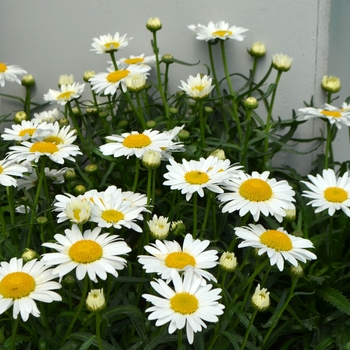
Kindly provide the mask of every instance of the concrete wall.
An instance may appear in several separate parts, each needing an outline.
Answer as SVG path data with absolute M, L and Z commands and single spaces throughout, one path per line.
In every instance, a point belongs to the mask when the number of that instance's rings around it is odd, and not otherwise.
M 211 20 L 215 22 L 221 20 L 249 29 L 243 42 L 230 40 L 227 44 L 227 52 L 231 71 L 248 74 L 253 59 L 245 52 L 255 41 L 265 42 L 267 49 L 267 56 L 262 59 L 258 75 L 262 76 L 267 69 L 274 53 L 284 53 L 294 58 L 292 69 L 283 75 L 277 96 L 275 115 L 290 119 L 293 110 L 303 107 L 303 101 L 308 101 L 313 94 L 316 102 L 323 103 L 323 94 L 320 88 L 320 82 L 323 75 L 327 74 L 328 54 L 328 29 L 330 13 L 330 0 L 317 0 L 312 1 L 298 0 L 291 1 L 283 0 L 219 0 L 215 1 L 199 0 L 128 0 L 65 0 L 57 1 L 33 0 L 29 1 L 17 0 L 0 0 L 0 61 L 9 64 L 18 64 L 34 76 L 37 83 L 34 100 L 38 102 L 43 102 L 43 95 L 50 88 L 56 89 L 59 74 L 73 74 L 76 81 L 82 81 L 82 76 L 85 70 L 105 71 L 109 57 L 105 55 L 99 55 L 90 51 L 92 38 L 108 33 L 126 33 L 133 38 L 128 47 L 118 54 L 122 57 L 132 54 L 144 53 L 148 55 L 152 53 L 150 45 L 151 34 L 144 28 L 148 17 L 159 17 L 164 25 L 158 36 L 161 54 L 170 53 L 180 60 L 195 62 L 200 60 L 200 65 L 193 67 L 171 66 L 171 88 L 175 91 L 181 80 L 187 79 L 188 75 L 207 71 L 203 64 L 208 63 L 207 44 L 195 39 L 195 35 L 186 26 L 190 24 L 206 24 Z M 299 137 L 310 137 L 319 133 L 320 123 L 316 121 L 308 121 L 299 133 Z M 288 164 L 299 164 L 301 172 L 307 172 L 313 156 L 304 159 L 305 167 L 300 164 L 300 156 L 288 157 Z M 18 107 L 3 97 L 0 101 L 0 114 L 17 111 Z M 1 92 L 11 94 L 22 94 L 22 88 L 14 83 L 7 83 Z M 285 163 L 285 155 L 280 156 L 278 162 Z M 298 147 L 305 151 L 305 145 Z

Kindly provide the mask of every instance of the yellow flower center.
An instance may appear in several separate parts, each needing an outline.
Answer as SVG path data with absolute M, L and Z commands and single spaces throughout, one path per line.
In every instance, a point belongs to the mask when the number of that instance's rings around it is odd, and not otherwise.
M 341 112 L 335 110 L 331 111 L 327 110 L 323 110 L 322 112 L 321 110 L 321 114 L 322 114 L 329 117 L 338 118 L 342 116 Z
M 44 139 L 46 140 L 43 141 L 53 143 L 57 145 L 57 144 L 61 144 L 64 143 L 63 139 L 57 136 L 50 136 Z
M 215 35 L 222 37 L 226 35 L 227 33 L 227 35 L 231 35 L 233 34 L 232 31 L 224 30 L 219 30 L 212 33 L 213 37 Z
M 116 49 L 121 45 L 119 44 L 121 43 L 117 42 L 113 41 L 115 42 L 110 42 L 103 45 L 108 49 Z
M 192 171 L 187 172 L 184 177 L 187 182 L 193 185 L 201 185 L 207 183 L 209 180 L 209 176 L 204 172 L 196 170 L 192 170 Z
M 64 92 L 57 96 L 57 100 L 70 100 L 68 99 L 72 96 L 70 95 L 74 95 L 76 93 L 73 91 L 67 91 L 65 92 Z
M 75 219 L 75 220 L 80 221 L 80 217 L 81 209 L 75 209 L 77 210 L 73 210 L 73 215 Z
M 0 293 L 4 298 L 19 299 L 27 296 L 35 290 L 36 283 L 33 277 L 27 273 L 23 272 L 13 272 L 6 275 L 0 282 Z
M 55 143 L 50 142 L 46 142 L 42 141 L 44 142 L 37 142 L 32 145 L 29 151 L 34 153 L 35 152 L 46 153 L 50 153 L 52 154 L 58 151 L 58 148 Z
M 0 175 L 3 171 L 3 168 L 4 167 L 0 166 Z
M 108 210 L 105 210 L 102 214 L 101 216 L 102 218 L 103 219 L 109 223 L 115 223 L 123 219 L 124 219 L 124 215 L 122 212 L 112 209 Z
M 182 292 L 174 295 L 170 300 L 170 306 L 174 311 L 183 315 L 191 314 L 195 312 L 198 308 L 198 299 L 193 295 L 187 292 Z
M 26 136 L 24 135 L 29 134 L 29 136 L 32 136 L 36 130 L 36 128 L 26 128 L 28 129 L 24 129 L 19 132 L 19 136 Z
M 0 62 L 0 73 L 3 73 L 7 70 L 7 66 L 3 63 Z
M 291 240 L 288 235 L 280 231 L 276 230 L 266 230 L 260 237 L 260 239 L 261 243 L 269 247 L 278 251 L 288 251 L 292 249 L 293 247 Z
M 348 194 L 344 189 L 337 187 L 328 187 L 324 192 L 324 196 L 327 201 L 330 202 L 340 203 L 348 199 Z
M 123 144 L 125 147 L 130 148 L 143 148 L 148 146 L 151 144 L 151 140 L 147 135 L 141 134 L 131 134 L 124 139 Z
M 196 262 L 193 256 L 185 252 L 173 252 L 169 254 L 168 254 L 165 259 L 165 263 L 167 267 L 172 268 L 182 269 L 189 265 L 194 266 L 195 266 Z
M 192 89 L 192 90 L 196 90 L 201 91 L 205 88 L 204 87 L 203 85 L 196 85 L 198 86 L 194 86 Z
M 103 253 L 102 248 L 98 243 L 92 240 L 80 240 L 72 245 L 70 248 L 68 253 L 71 259 L 75 262 L 85 264 L 91 263 L 101 258 Z
M 272 194 L 272 190 L 269 184 L 265 181 L 260 179 L 253 178 L 247 180 L 242 183 L 239 189 L 239 194 L 240 192 L 241 196 L 250 201 L 256 202 L 265 201 L 271 198 Z
M 126 59 L 123 61 L 127 64 L 131 64 L 129 65 L 140 63 L 144 61 L 144 58 L 138 57 L 136 58 L 132 58 Z
M 119 70 L 112 72 L 107 75 L 107 81 L 111 83 L 116 83 L 125 78 L 129 75 L 130 71 L 128 70 Z

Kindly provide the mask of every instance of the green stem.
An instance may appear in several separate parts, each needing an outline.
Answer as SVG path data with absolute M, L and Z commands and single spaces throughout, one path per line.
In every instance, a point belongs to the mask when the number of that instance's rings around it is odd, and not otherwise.
M 243 146 L 241 161 L 241 163 L 243 166 L 245 171 L 248 172 L 248 162 L 247 155 L 248 145 L 250 137 L 251 119 L 252 110 L 250 109 L 249 108 L 246 112 L 246 116 L 247 124 L 246 129 L 245 138 Z
M 193 195 L 193 237 L 196 238 L 197 234 L 197 201 L 198 201 L 197 192 L 194 192 Z
M 209 58 L 210 60 L 211 70 L 213 77 L 214 82 L 218 98 L 219 97 L 221 97 L 221 95 L 220 86 L 217 78 L 215 66 L 212 49 L 213 44 L 210 42 L 208 42 Z
M 263 167 L 266 167 L 266 163 L 268 156 L 267 152 L 268 154 L 269 139 L 268 134 L 270 130 L 271 124 L 272 112 L 276 95 L 278 84 L 282 74 L 282 71 L 278 71 L 277 74 L 275 82 L 275 87 L 273 90 L 271 99 L 268 111 L 265 129 L 264 151 L 264 156 Z
M 263 345 L 266 344 L 267 341 L 273 330 L 277 324 L 281 316 L 288 305 L 293 296 L 294 289 L 296 285 L 298 280 L 297 278 L 293 278 L 292 283 L 288 297 L 283 306 L 280 310 L 277 315 L 277 317 L 274 322 L 270 327 L 263 340 Z
M 200 126 L 200 135 L 201 133 L 200 141 L 201 147 L 203 150 L 206 146 L 205 137 L 205 128 L 203 112 L 203 101 L 201 100 L 199 100 L 198 103 L 199 116 Z
M 136 192 L 137 187 L 138 183 L 140 167 L 140 162 L 139 158 L 136 157 L 135 166 L 135 173 L 134 182 L 132 190 L 134 192 Z
M 178 332 L 178 339 L 177 350 L 182 350 L 182 329 L 178 329 L 177 334 Z
M 140 122 L 143 129 L 146 129 L 146 123 L 144 118 L 143 109 L 141 104 L 140 93 L 138 92 L 136 92 L 136 96 L 137 106 L 140 113 L 139 112 Z
M 10 223 L 11 221 L 10 233 L 11 237 L 14 241 L 16 243 L 18 242 L 18 238 L 17 233 L 15 227 L 15 210 L 14 199 L 13 190 L 12 186 L 7 186 L 6 189 L 9 207 L 10 215 Z M 5 227 L 3 232 L 6 234 L 6 229 Z
M 110 113 L 112 120 L 114 120 L 115 119 L 114 114 L 114 110 L 111 98 L 111 95 L 106 96 L 108 97 L 108 105 Z
M 115 70 L 117 71 L 118 69 L 117 63 L 115 58 L 114 53 L 116 51 L 110 51 L 109 54 L 110 52 L 110 56 Z
M 89 279 L 87 275 L 86 275 L 84 279 L 83 289 L 80 301 L 78 306 L 75 312 L 74 318 L 72 320 L 62 341 L 61 343 L 61 347 L 64 344 L 70 335 L 76 321 L 79 316 L 86 299 L 88 288 Z
M 246 343 L 252 326 L 258 310 L 256 308 L 251 316 L 249 324 L 247 330 L 246 330 L 244 338 L 241 346 L 241 350 L 244 350 L 245 348 Z
M 134 104 L 130 95 L 128 91 L 127 91 L 123 93 L 128 103 L 131 107 L 136 115 L 143 129 L 147 128 L 146 127 L 142 111 L 142 108 L 139 110 Z M 141 114 L 140 112 L 141 110 Z
M 327 121 L 327 136 L 325 150 L 325 158 L 324 169 L 328 169 L 329 164 L 329 160 L 332 164 L 333 162 L 333 158 L 332 139 L 333 129 L 331 124 Z
M 210 194 L 209 192 L 207 198 L 206 210 L 205 208 L 205 213 L 202 226 L 201 229 L 200 238 L 203 238 L 204 236 L 209 215 L 210 209 L 213 205 L 213 199 L 212 194 L 213 194 L 210 190 Z
M 26 90 L 24 106 L 24 110 L 30 120 L 30 109 L 31 93 L 31 86 L 26 86 Z
M 15 345 L 16 347 L 15 341 L 18 327 L 19 321 L 19 315 L 16 316 L 18 317 L 14 320 L 13 324 L 12 331 L 11 341 L 10 350 L 15 350 Z
M 95 314 L 96 318 L 96 334 L 98 345 L 99 350 L 103 350 L 101 336 L 101 332 L 100 328 L 101 324 L 101 319 L 100 312 L 97 311 Z

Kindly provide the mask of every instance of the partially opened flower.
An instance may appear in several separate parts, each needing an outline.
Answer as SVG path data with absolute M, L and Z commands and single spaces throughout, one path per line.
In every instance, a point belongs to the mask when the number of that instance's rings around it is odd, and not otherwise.
M 170 228 L 170 222 L 168 222 L 168 218 L 162 216 L 158 217 L 155 213 L 152 218 L 152 219 L 147 222 L 151 235 L 156 238 L 160 239 L 164 239 L 168 236 Z
M 292 61 L 293 59 L 288 56 L 284 54 L 274 54 L 272 58 L 272 64 L 275 69 L 282 72 L 286 72 L 286 71 L 290 70 L 290 69 L 292 65 Z
M 0 315 L 13 306 L 13 318 L 17 319 L 19 313 L 23 321 L 26 322 L 31 314 L 36 317 L 40 317 L 40 313 L 35 301 L 39 301 L 49 303 L 62 300 L 61 296 L 52 290 L 60 289 L 61 285 L 57 282 L 51 281 L 58 276 L 54 274 L 52 269 L 48 269 L 42 261 L 32 260 L 23 265 L 23 259 L 12 258 L 9 262 L 1 262 L 0 267 Z
M 98 38 L 93 38 L 93 42 L 92 45 L 93 49 L 90 51 L 94 51 L 99 54 L 108 53 L 112 52 L 117 51 L 127 46 L 129 42 L 132 38 L 126 38 L 126 34 L 125 33 L 122 37 L 117 31 L 113 36 L 109 33 L 106 35 L 102 35 Z
M 219 195 L 218 198 L 224 205 L 221 211 L 231 213 L 238 210 L 241 217 L 250 212 L 256 222 L 258 221 L 261 213 L 266 216 L 273 215 L 280 223 L 286 215 L 285 209 L 293 208 L 294 197 L 295 193 L 286 180 L 277 181 L 275 178 L 269 179 L 269 172 L 266 171 L 261 174 L 255 171 L 250 175 L 246 174 L 242 171 L 238 171 L 237 177 L 231 179 L 230 183 L 225 185 L 225 189 L 229 191 Z
M 198 100 L 207 98 L 214 87 L 214 85 L 212 85 L 212 79 L 210 78 L 206 75 L 202 75 L 198 73 L 195 77 L 191 75 L 189 77 L 186 84 L 184 81 L 181 81 L 182 86 L 179 86 L 180 89 L 184 91 L 187 95 L 193 99 Z
M 63 114 L 60 114 L 58 109 L 56 107 L 55 109 L 47 111 L 44 111 L 40 113 L 34 113 L 34 117 L 32 119 L 33 123 L 34 121 L 38 121 L 40 123 L 46 122 L 49 123 L 53 123 L 63 118 Z
M 5 186 L 10 186 L 17 187 L 17 180 L 14 176 L 18 177 L 22 177 L 24 173 L 28 172 L 28 171 L 27 167 L 20 165 L 16 164 L 14 161 L 3 159 L 5 160 L 0 160 L 0 185 Z
M 329 104 L 325 104 L 325 108 L 316 108 L 312 107 L 302 108 L 298 110 L 299 112 L 297 116 L 297 120 L 306 120 L 316 118 L 325 118 L 331 125 L 335 124 L 338 129 L 342 129 L 342 125 L 350 126 L 350 110 L 343 108 L 338 108 Z
M 284 259 L 294 266 L 298 266 L 298 260 L 305 263 L 308 260 L 313 260 L 317 258 L 315 254 L 305 249 L 306 248 L 314 248 L 312 243 L 310 240 L 294 236 L 289 234 L 281 227 L 275 230 L 266 229 L 261 225 L 248 224 L 250 226 L 236 227 L 235 230 L 235 234 L 244 241 L 238 245 L 238 248 L 250 247 L 258 250 L 258 255 L 262 255 L 267 252 L 271 266 L 276 265 L 281 272 L 284 268 Z
M 210 240 L 202 240 L 196 239 L 194 240 L 191 234 L 186 234 L 182 248 L 179 243 L 175 241 L 164 241 L 156 240 L 156 242 L 144 247 L 145 249 L 152 256 L 144 255 L 140 255 L 138 258 L 139 263 L 142 264 L 147 273 L 156 273 L 169 282 L 171 280 L 173 271 L 182 272 L 192 268 L 195 274 L 208 280 L 216 281 L 215 277 L 205 269 L 216 267 L 218 258 L 216 250 L 206 250 L 210 243 Z
M 260 288 L 260 284 L 258 284 L 253 295 L 251 299 L 251 301 L 255 309 L 257 309 L 259 311 L 264 311 L 269 308 L 270 302 L 270 292 L 268 292 L 266 288 Z
M 186 334 L 188 342 L 192 345 L 194 338 L 194 333 L 202 331 L 202 328 L 206 328 L 205 322 L 218 322 L 218 316 L 223 314 L 224 305 L 219 303 L 221 289 L 217 288 L 213 289 L 211 284 L 202 285 L 200 279 L 190 271 L 181 278 L 177 272 L 173 274 L 172 278 L 174 290 L 162 280 L 151 281 L 151 286 L 161 297 L 148 294 L 141 295 L 148 301 L 154 305 L 146 310 L 146 312 L 151 312 L 148 319 L 152 320 L 156 320 L 156 326 L 161 326 L 170 322 L 168 329 L 169 334 L 173 333 L 178 329 L 183 329 L 186 325 Z
M 50 89 L 49 90 L 47 94 L 44 94 L 44 100 L 46 101 L 50 101 L 51 103 L 56 102 L 62 105 L 64 105 L 68 102 L 75 99 L 79 98 L 83 92 L 85 85 L 86 84 L 81 84 L 76 82 L 72 84 L 62 84 L 59 91 Z
M 341 82 L 339 78 L 334 76 L 324 76 L 321 83 L 322 89 L 327 92 L 334 93 L 339 92 L 341 88 Z
M 229 39 L 233 39 L 238 41 L 242 41 L 245 36 L 241 34 L 249 30 L 241 27 L 231 26 L 230 28 L 229 24 L 223 21 L 220 21 L 216 23 L 210 21 L 207 27 L 201 24 L 188 26 L 189 29 L 196 33 L 196 40 L 204 40 L 206 41 L 218 39 L 223 40 Z
M 21 84 L 21 80 L 16 76 L 18 75 L 23 75 L 28 73 L 19 66 L 15 65 L 8 65 L 4 63 L 0 62 L 0 86 L 3 87 L 5 86 L 5 81 L 17 82 L 17 83 Z
M 164 185 L 169 186 L 173 190 L 181 190 L 181 194 L 186 194 L 186 199 L 188 202 L 191 198 L 193 193 L 197 192 L 202 198 L 204 195 L 204 189 L 206 188 L 211 191 L 217 193 L 222 193 L 223 191 L 220 186 L 228 179 L 228 173 L 222 170 L 222 163 L 220 163 L 216 157 L 209 156 L 208 158 L 202 158 L 198 161 L 193 160 L 189 161 L 183 159 L 181 164 L 172 159 L 169 159 L 170 165 L 167 165 L 168 172 L 164 174 L 165 180 Z M 229 165 L 229 160 L 226 161 Z
M 333 216 L 336 210 L 342 210 L 346 215 L 350 217 L 350 182 L 349 173 L 345 172 L 342 176 L 337 177 L 333 169 L 324 169 L 321 175 L 317 174 L 316 177 L 312 175 L 308 175 L 308 179 L 312 182 L 302 181 L 310 190 L 303 191 L 302 196 L 312 199 L 312 200 L 306 204 L 316 207 L 315 213 L 317 213 L 328 209 L 328 215 Z
M 75 223 L 71 229 L 65 229 L 65 235 L 57 234 L 54 237 L 57 243 L 42 243 L 43 246 L 56 250 L 57 252 L 43 254 L 42 261 L 48 266 L 59 265 L 52 271 L 61 278 L 75 269 L 77 279 L 82 280 L 87 274 L 92 281 L 97 282 L 96 276 L 106 281 L 107 273 L 109 273 L 116 277 L 118 276 L 118 270 L 122 270 L 126 264 L 126 260 L 120 255 L 125 255 L 131 251 L 127 244 L 117 235 L 110 235 L 106 233 L 101 234 L 101 228 L 97 227 L 92 230 L 86 230 L 83 234 Z
M 157 130 L 147 129 L 141 133 L 134 131 L 131 133 L 124 133 L 120 135 L 111 135 L 106 138 L 111 141 L 99 147 L 101 151 L 104 155 L 112 155 L 116 157 L 126 156 L 128 158 L 134 154 L 137 158 L 142 158 L 145 151 L 150 150 L 161 152 L 164 149 L 169 147 L 175 143 L 172 140 L 172 135 L 162 133 Z
M 122 58 L 117 61 L 118 67 L 121 68 L 126 68 L 130 66 L 137 65 L 141 66 L 147 69 L 147 70 L 151 70 L 151 66 L 156 64 L 156 59 L 155 55 L 149 56 L 145 56 L 145 54 L 142 54 L 137 56 L 131 55 L 127 58 Z

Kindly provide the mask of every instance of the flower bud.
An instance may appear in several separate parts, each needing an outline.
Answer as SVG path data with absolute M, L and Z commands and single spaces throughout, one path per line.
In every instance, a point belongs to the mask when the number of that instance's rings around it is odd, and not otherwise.
M 174 63 L 174 58 L 172 54 L 164 54 L 162 57 L 162 62 L 167 64 L 171 64 Z
M 258 102 L 256 98 L 254 97 L 249 97 L 243 101 L 243 104 L 246 109 L 256 109 L 258 106 Z
M 90 107 L 86 107 L 86 113 L 89 115 L 94 115 L 92 116 L 98 115 L 98 108 L 94 106 L 88 106 Z
M 169 113 L 175 115 L 178 113 L 178 108 L 172 107 L 169 108 Z
M 180 235 L 184 235 L 186 231 L 186 228 L 182 220 L 177 220 L 179 221 L 175 221 L 171 222 L 171 233 L 175 235 L 175 236 Z
M 88 310 L 92 312 L 100 311 L 104 309 L 106 305 L 106 301 L 103 292 L 103 288 L 101 289 L 93 289 L 89 292 L 87 297 L 86 300 L 86 305 Z
M 39 258 L 39 255 L 34 250 L 27 248 L 26 247 L 24 251 L 21 256 L 23 260 L 25 262 L 31 261 L 31 260 Z
M 76 178 L 76 174 L 74 170 L 75 169 L 68 169 L 64 174 L 64 179 L 68 181 L 71 181 L 75 179 Z
M 72 106 L 72 114 L 75 116 L 81 116 L 81 115 L 80 111 L 78 107 L 74 106 L 73 108 Z
M 221 256 L 219 260 L 219 266 L 224 270 L 230 272 L 234 271 L 237 265 L 237 260 L 234 253 L 232 252 L 224 252 Z
M 62 285 L 67 287 L 71 287 L 75 286 L 76 282 L 75 278 L 72 275 L 68 274 L 69 275 L 65 275 L 62 280 Z
M 14 117 L 14 122 L 18 124 L 21 124 L 23 120 L 28 120 L 28 118 L 27 114 L 23 111 L 20 111 L 16 113 Z
M 99 117 L 104 119 L 108 117 L 109 116 L 109 112 L 107 111 L 100 111 L 98 115 Z
M 98 170 L 98 166 L 95 164 L 89 164 L 85 167 L 85 171 L 90 174 L 96 173 Z
M 22 86 L 29 87 L 31 87 L 35 85 L 35 81 L 32 75 L 31 74 L 27 74 L 22 77 L 22 81 L 21 82 Z
M 148 129 L 152 129 L 156 126 L 156 122 L 154 120 L 150 120 L 146 122 L 146 128 Z
M 146 150 L 143 155 L 142 160 L 142 164 L 147 168 L 153 169 L 159 167 L 161 163 L 161 153 L 157 151 L 151 150 Z
M 83 185 L 78 185 L 74 187 L 74 192 L 79 195 L 83 195 L 86 191 L 86 187 Z
M 266 48 L 264 43 L 258 42 L 254 42 L 251 47 L 248 51 L 248 52 L 252 57 L 256 57 L 258 58 L 262 57 L 266 55 Z
M 340 91 L 341 87 L 341 83 L 339 78 L 334 76 L 324 76 L 322 80 L 321 86 L 324 91 L 332 93 L 336 93 Z
M 290 268 L 290 272 L 291 276 L 295 278 L 299 278 L 303 276 L 304 272 L 302 267 L 301 267 L 299 263 L 297 266 L 293 266 L 293 264 Z
M 123 119 L 118 122 L 118 127 L 122 128 L 126 128 L 129 124 L 129 121 L 127 119 Z
M 185 141 L 189 139 L 191 135 L 190 134 L 187 130 L 182 129 L 182 131 L 181 129 L 177 135 L 177 137 L 178 137 L 180 141 Z
M 284 209 L 285 213 L 286 213 L 285 220 L 288 222 L 294 222 L 296 218 L 296 209 L 294 208 L 290 208 L 288 209 Z
M 40 216 L 36 218 L 36 220 L 37 224 L 42 225 L 43 225 L 47 224 L 48 220 L 45 216 Z
M 274 54 L 272 58 L 272 64 L 275 69 L 279 71 L 286 72 L 291 68 L 292 62 L 293 59 L 286 55 L 282 54 Z
M 139 92 L 145 89 L 146 83 L 146 78 L 147 80 L 146 74 L 142 73 L 131 73 L 125 78 L 125 82 L 128 90 L 131 92 Z
M 161 29 L 162 28 L 162 24 L 159 18 L 157 17 L 153 17 L 149 18 L 146 24 L 146 27 L 149 31 L 154 32 L 155 32 Z
M 270 304 L 270 299 L 269 295 L 270 293 L 269 291 L 268 293 L 266 288 L 260 289 L 260 284 L 258 284 L 252 297 L 251 300 L 253 307 L 259 311 L 266 311 Z
M 72 75 L 68 75 L 64 74 L 66 75 L 60 75 L 58 81 L 58 86 L 60 89 L 61 85 L 66 85 L 75 83 L 74 82 L 74 76 Z
M 205 106 L 204 108 L 204 112 L 205 114 L 209 114 L 213 113 L 213 108 L 209 106 Z
M 83 80 L 86 82 L 89 82 L 89 79 L 95 76 L 96 73 L 93 71 L 85 71 L 83 76 Z
M 66 118 L 64 117 L 58 120 L 58 122 L 60 127 L 66 126 L 70 125 L 69 120 Z
M 156 214 L 155 214 L 151 220 L 147 222 L 150 232 L 150 233 L 154 238 L 159 239 L 164 239 L 168 236 L 170 227 L 170 223 L 168 222 L 168 218 L 161 216 L 158 218 Z
M 213 151 L 210 153 L 210 157 L 211 156 L 218 158 L 220 160 L 225 160 L 226 158 L 224 150 L 220 149 L 218 149 Z

